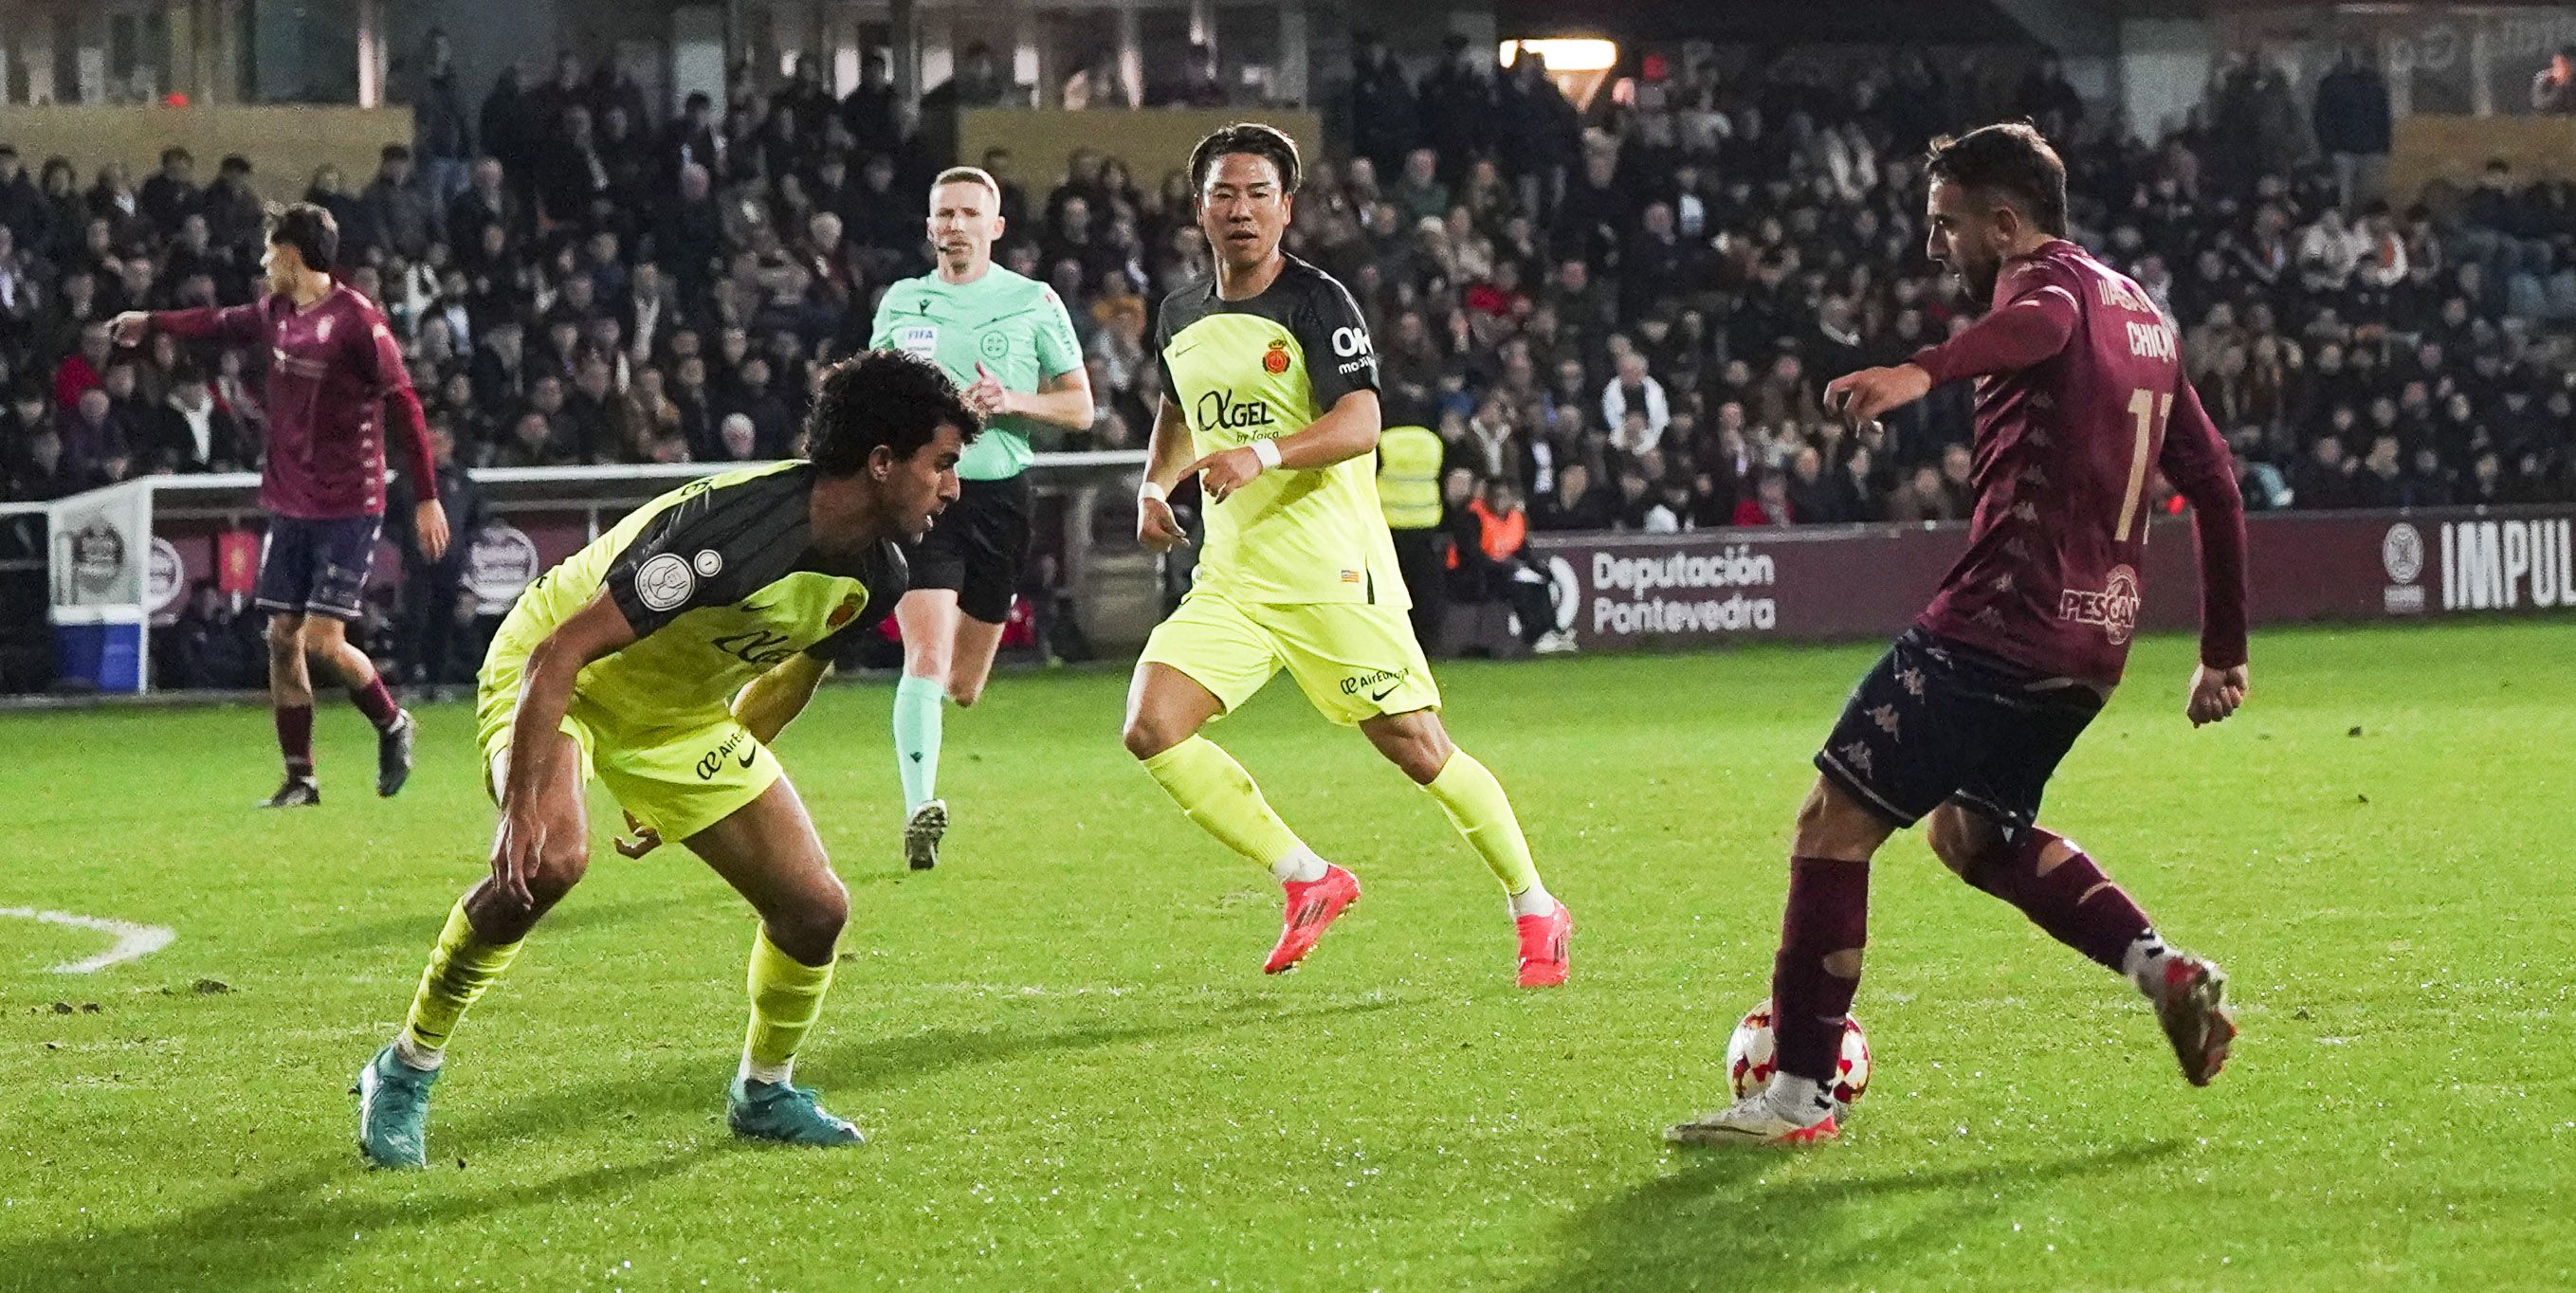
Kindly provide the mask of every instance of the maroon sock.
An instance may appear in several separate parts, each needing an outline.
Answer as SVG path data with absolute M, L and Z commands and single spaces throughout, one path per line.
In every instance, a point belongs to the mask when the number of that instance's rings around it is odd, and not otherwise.
M 1866 936 L 1869 863 L 1807 857 L 1793 857 L 1782 939 L 1772 984 L 1777 1062 L 1781 1072 L 1829 1083 L 1835 1078 L 1844 1024 L 1857 988 Z
M 2121 972 L 2126 952 L 2135 940 L 2152 932 L 2148 916 L 2081 849 L 2051 832 L 2033 827 L 2010 847 L 1982 858 L 1967 877 L 1972 885 L 2012 904 L 2048 934 L 2116 972 Z M 2042 869 L 2043 856 L 2050 845 L 2062 843 L 2071 851 L 2062 861 Z
M 287 773 L 292 777 L 310 777 L 314 768 L 311 740 L 314 710 L 310 704 L 298 705 L 277 705 L 273 711 L 275 730 Z
M 389 729 L 401 717 L 401 709 L 387 688 L 380 673 L 373 673 L 365 684 L 348 688 L 348 693 L 352 702 L 380 732 Z

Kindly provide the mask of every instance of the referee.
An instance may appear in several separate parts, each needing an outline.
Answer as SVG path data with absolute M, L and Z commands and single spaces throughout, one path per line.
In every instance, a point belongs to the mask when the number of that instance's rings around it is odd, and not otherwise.
M 902 846 L 911 869 L 933 868 L 949 816 L 935 789 L 941 746 L 943 693 L 965 707 L 982 695 L 1013 600 L 1031 536 L 1032 493 L 1024 474 L 1032 456 L 1029 435 L 1038 424 L 1072 430 L 1088 429 L 1095 413 L 1081 350 L 1064 305 L 1047 285 L 992 264 L 992 247 L 1005 230 L 998 183 L 981 168 L 955 167 L 938 174 L 930 190 L 927 232 L 939 261 L 934 273 L 893 284 L 878 303 L 870 347 L 901 349 L 937 363 L 987 423 L 958 465 L 962 496 L 945 509 L 912 557 L 911 588 L 895 608 L 905 651 L 904 675 L 896 690 L 892 724 L 906 811 Z

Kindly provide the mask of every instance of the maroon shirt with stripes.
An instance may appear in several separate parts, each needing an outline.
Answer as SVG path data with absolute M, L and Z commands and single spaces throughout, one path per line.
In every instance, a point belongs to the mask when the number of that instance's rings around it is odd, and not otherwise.
M 2246 662 L 2245 547 L 2242 505 L 2229 452 L 2181 369 L 2179 335 L 2136 283 L 2062 238 L 2004 262 L 1989 313 L 1973 327 L 1912 359 L 1938 384 L 1962 376 L 1975 378 L 1974 482 L 1978 493 L 1968 548 L 1918 622 L 1924 629 L 2042 673 L 2110 688 L 2120 679 L 2137 619 L 2156 468 L 2192 504 L 2202 572 L 2202 662 L 2217 669 Z
M 336 282 L 329 293 L 301 311 L 282 293 L 242 306 L 155 312 L 151 325 L 176 336 L 242 346 L 264 344 L 269 350 L 265 408 L 269 424 L 260 505 L 272 514 L 303 519 L 332 519 L 381 514 L 385 507 L 385 425 L 390 404 L 401 427 L 406 477 L 423 500 L 435 498 L 436 480 L 424 415 L 397 344 L 379 308 L 360 293 Z

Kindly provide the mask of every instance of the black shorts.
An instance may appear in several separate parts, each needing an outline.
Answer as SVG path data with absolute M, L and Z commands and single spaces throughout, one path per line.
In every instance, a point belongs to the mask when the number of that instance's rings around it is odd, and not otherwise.
M 322 615 L 352 623 L 362 617 L 364 589 L 373 564 L 383 518 L 371 515 L 340 518 L 314 519 L 274 516 L 269 520 L 255 593 L 255 606 L 273 612 Z
M 2035 824 L 2045 786 L 2072 745 L 2102 708 L 2103 696 L 2082 682 L 2041 675 L 1915 628 L 1904 633 L 1854 690 L 1833 732 L 1814 759 L 1819 772 L 1901 826 L 1913 824 L 1950 799 L 2004 828 L 2008 835 Z
M 940 513 L 927 535 L 910 555 L 910 589 L 954 589 L 963 615 L 995 625 L 1006 623 L 1031 540 L 1034 495 L 1025 474 L 1002 479 L 960 481 L 961 496 Z

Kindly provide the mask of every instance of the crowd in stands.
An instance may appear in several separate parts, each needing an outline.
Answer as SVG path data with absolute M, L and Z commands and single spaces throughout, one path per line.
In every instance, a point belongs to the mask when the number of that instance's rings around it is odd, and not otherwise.
M 1974 318 L 1922 255 L 1920 156 L 1929 137 L 2010 110 L 2040 122 L 2070 160 L 2073 235 L 2137 279 L 2183 326 L 2188 367 L 2236 449 L 2253 508 L 2383 506 L 2576 499 L 2568 328 L 2576 323 L 2576 184 L 2524 181 L 2498 162 L 2471 191 L 2383 195 L 2388 90 L 2373 67 L 2347 56 L 2302 107 L 2281 68 L 2235 59 L 2180 130 L 2140 141 L 2041 61 L 1996 101 L 1924 54 L 1846 63 L 1791 55 L 1734 65 L 1650 55 L 1626 89 L 1578 112 L 1531 58 L 1508 70 L 1460 40 L 1419 76 L 1363 38 L 1348 87 L 1348 155 L 1313 160 L 1288 245 L 1345 281 L 1373 320 L 1389 419 L 1434 427 L 1481 509 L 1525 529 L 1678 528 L 1960 518 L 1971 500 L 1967 388 L 1959 383 L 1855 436 L 1821 415 L 1821 383 L 1858 365 L 1896 362 Z M 773 92 L 697 97 L 663 120 L 629 78 L 564 55 L 540 85 L 509 74 L 476 102 L 434 42 L 413 92 L 416 135 L 359 184 L 323 166 L 305 194 L 339 219 L 343 279 L 382 304 L 402 339 L 428 413 L 465 466 L 764 459 L 792 452 L 816 363 L 864 344 L 875 294 L 927 268 L 920 193 L 935 167 L 880 57 L 837 99 L 809 63 Z M 114 164 L 91 176 L 0 150 L 0 499 L 46 499 L 139 473 L 255 467 L 262 442 L 258 355 L 195 352 L 167 337 L 119 352 L 103 326 L 118 310 L 246 301 L 258 289 L 263 215 L 246 161 L 222 158 L 209 182 L 181 149 L 138 185 Z M 1160 394 L 1149 338 L 1155 301 L 1204 271 L 1180 158 L 1014 158 L 998 150 L 979 160 L 1004 183 L 1004 265 L 1053 283 L 1084 333 L 1097 421 L 1041 449 L 1141 446 Z M 924 104 L 994 100 L 1005 69 L 986 51 Z M 1206 69 L 1165 102 L 1222 102 Z

